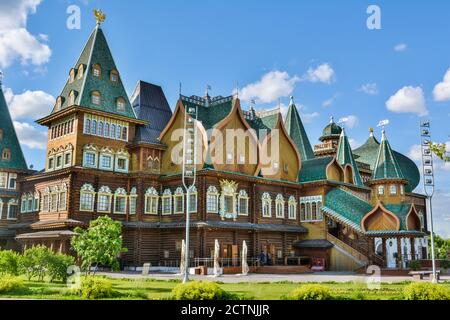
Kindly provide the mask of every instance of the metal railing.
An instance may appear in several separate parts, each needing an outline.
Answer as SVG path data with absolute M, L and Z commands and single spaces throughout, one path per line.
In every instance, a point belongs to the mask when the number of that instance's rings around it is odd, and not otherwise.
M 193 258 L 190 267 L 197 267 L 204 266 L 209 268 L 213 268 L 214 266 L 214 258 Z M 242 266 L 242 260 L 239 258 L 219 258 L 219 263 L 222 268 L 227 267 L 238 267 Z M 260 260 L 257 258 L 247 258 L 247 262 L 248 266 L 260 266 Z

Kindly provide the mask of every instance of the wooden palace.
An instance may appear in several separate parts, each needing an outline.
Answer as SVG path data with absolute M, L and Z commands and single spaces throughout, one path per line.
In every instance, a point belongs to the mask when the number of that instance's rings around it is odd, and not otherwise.
M 48 128 L 48 138 L 45 169 L 41 173 L 28 170 L 1 90 L 0 97 L 0 247 L 21 250 L 37 244 L 43 244 L 57 251 L 73 254 L 70 244 L 76 226 L 87 227 L 90 221 L 102 215 L 108 215 L 122 223 L 124 246 L 129 250 L 121 256 L 123 266 L 134 267 L 149 263 L 155 266 L 177 266 L 180 260 L 181 246 L 185 230 L 186 204 L 189 200 L 191 235 L 189 253 L 191 260 L 200 264 L 213 257 L 215 239 L 219 240 L 222 260 L 234 263 L 240 259 L 243 241 L 247 242 L 249 261 L 259 261 L 262 253 L 269 258 L 266 263 L 281 266 L 321 261 L 328 270 L 354 270 L 372 264 L 387 268 L 406 268 L 409 261 L 427 258 L 427 242 L 426 197 L 413 192 L 420 180 L 419 172 L 413 161 L 393 150 L 384 131 L 379 141 L 371 130 L 367 143 L 352 151 L 346 131 L 332 120 L 324 129 L 318 145 L 312 147 L 292 97 L 286 117 L 282 117 L 280 110 L 258 111 L 253 108 L 244 109 L 238 96 L 180 96 L 172 112 L 160 86 L 139 80 L 130 99 L 99 22 L 87 41 L 77 61 L 69 71 L 67 80 L 50 114 L 36 122 Z M 188 200 L 181 179 L 180 144 L 186 113 L 193 108 L 197 111 L 196 184 L 190 190 Z M 224 148 L 225 140 L 233 142 L 231 147 Z M 230 131 L 235 135 L 228 140 Z

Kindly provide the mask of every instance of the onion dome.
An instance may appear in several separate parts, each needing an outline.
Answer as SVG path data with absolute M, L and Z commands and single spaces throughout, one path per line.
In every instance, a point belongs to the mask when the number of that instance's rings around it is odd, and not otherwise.
M 322 136 L 318 139 L 323 142 L 323 141 L 331 139 L 335 139 L 337 140 L 339 139 L 342 132 L 342 128 L 334 122 L 334 118 L 332 116 L 330 119 L 330 122 L 323 130 Z

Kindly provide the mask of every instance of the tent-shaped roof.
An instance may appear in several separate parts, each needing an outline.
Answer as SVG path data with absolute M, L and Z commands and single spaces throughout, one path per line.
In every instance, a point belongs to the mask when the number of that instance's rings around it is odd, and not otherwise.
M 353 176 L 355 185 L 362 186 L 363 182 L 361 177 L 355 160 L 353 154 L 349 141 L 344 128 L 343 128 L 341 132 L 337 153 L 336 157 L 339 164 L 343 166 L 348 164 L 352 166 L 353 170 Z
M 402 171 L 399 165 L 396 157 L 393 151 L 390 146 L 389 142 L 386 137 L 384 129 L 383 131 L 382 136 L 382 141 L 379 150 L 373 173 L 373 180 L 388 179 L 404 179 Z

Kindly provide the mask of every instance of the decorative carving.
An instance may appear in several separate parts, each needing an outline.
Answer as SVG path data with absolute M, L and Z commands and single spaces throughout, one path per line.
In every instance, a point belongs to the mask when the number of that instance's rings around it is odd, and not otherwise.
M 226 218 L 236 220 L 237 216 L 237 205 L 236 198 L 238 186 L 237 182 L 224 179 L 220 181 L 221 190 L 220 201 L 220 208 L 219 213 L 223 221 Z M 231 210 L 226 210 L 226 197 L 232 197 L 232 201 Z
M 102 24 L 105 20 L 106 19 L 106 15 L 104 14 L 102 10 L 98 9 L 94 9 L 93 12 L 98 25 Z

